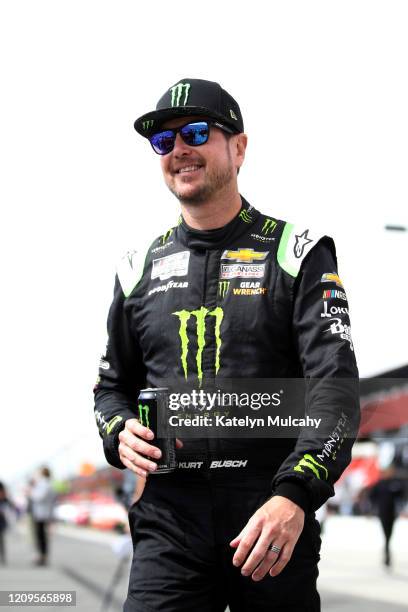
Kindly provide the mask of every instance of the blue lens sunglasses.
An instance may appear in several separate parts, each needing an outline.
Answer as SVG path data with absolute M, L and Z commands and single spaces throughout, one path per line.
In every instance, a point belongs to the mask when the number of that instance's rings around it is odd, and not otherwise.
M 176 136 L 179 133 L 184 142 L 190 146 L 199 146 L 205 144 L 208 140 L 210 130 L 210 126 L 216 127 L 228 133 L 232 134 L 236 133 L 232 129 L 216 121 L 204 120 L 206 121 L 191 122 L 176 128 L 167 129 L 156 133 L 149 137 L 150 144 L 155 152 L 160 155 L 165 155 L 169 153 L 173 150 L 175 144 Z

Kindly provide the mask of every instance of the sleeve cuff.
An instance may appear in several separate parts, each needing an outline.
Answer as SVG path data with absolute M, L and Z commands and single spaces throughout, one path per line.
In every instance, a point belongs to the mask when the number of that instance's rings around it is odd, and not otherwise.
M 305 513 L 311 512 L 311 497 L 309 493 L 303 486 L 296 483 L 292 481 L 283 481 L 278 484 L 274 492 L 274 495 L 282 496 L 290 500 L 294 503 L 298 505 Z
M 119 439 L 118 437 L 120 432 L 124 429 L 124 422 L 123 425 L 119 427 L 111 434 L 107 436 L 103 439 L 103 447 L 105 456 L 108 463 L 115 467 L 119 469 L 125 469 L 125 467 L 121 461 L 118 453 Z

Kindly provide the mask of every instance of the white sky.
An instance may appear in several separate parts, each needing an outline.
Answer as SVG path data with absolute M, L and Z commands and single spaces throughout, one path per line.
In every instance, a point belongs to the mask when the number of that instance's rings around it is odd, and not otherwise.
M 105 321 L 112 293 L 114 266 L 119 254 L 146 234 L 154 238 L 176 222 L 179 204 L 163 186 L 157 157 L 131 127 L 135 118 L 153 107 L 167 87 L 185 76 L 219 81 L 239 101 L 250 140 L 246 162 L 240 176 L 241 193 L 260 210 L 284 219 L 322 225 L 336 238 L 342 278 L 347 289 L 351 309 L 354 341 L 362 375 L 370 375 L 407 363 L 407 329 L 404 312 L 408 296 L 406 277 L 408 234 L 384 233 L 384 223 L 408 224 L 407 200 L 408 124 L 408 4 L 402 0 L 249 2 L 207 0 L 205 5 L 137 1 L 55 0 L 8 0 L 0 5 L 0 120 L 2 301 L 0 478 L 9 481 L 51 458 L 58 476 L 71 471 L 82 461 L 103 462 L 93 417 L 91 392 L 104 339 Z

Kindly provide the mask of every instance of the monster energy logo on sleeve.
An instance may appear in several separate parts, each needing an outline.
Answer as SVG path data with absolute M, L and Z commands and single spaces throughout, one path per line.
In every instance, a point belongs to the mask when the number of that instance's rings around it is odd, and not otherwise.
M 230 283 L 230 281 L 221 281 L 218 283 L 219 291 L 219 296 L 223 299 L 226 295 L 229 289 Z
M 246 209 L 244 209 L 240 212 L 239 217 L 246 223 L 251 223 L 252 221 L 252 217 L 251 217 Z
M 154 122 L 154 120 L 145 120 L 147 121 L 143 121 L 142 126 L 143 126 L 143 130 L 146 131 L 153 126 Z
M 303 457 L 294 468 L 294 471 L 305 473 L 303 468 L 309 468 L 317 478 L 321 480 L 321 474 L 319 470 L 323 470 L 324 472 L 323 476 L 327 481 L 328 475 L 328 470 L 321 464 L 316 461 L 311 454 L 305 454 Z
M 268 218 L 265 221 L 261 231 L 265 235 L 273 233 L 277 225 L 277 223 L 274 219 Z
M 190 83 L 180 83 L 170 88 L 171 94 L 171 107 L 177 106 L 181 106 L 179 105 L 185 106 L 187 103 L 191 86 Z M 184 92 L 184 100 L 181 104 L 181 99 L 183 95 Z
M 211 311 L 202 306 L 200 309 L 191 311 L 183 310 L 171 313 L 179 318 L 180 324 L 179 333 L 181 341 L 181 362 L 185 378 L 187 379 L 188 373 L 188 368 L 187 361 L 189 340 L 187 330 L 187 324 L 191 316 L 195 317 L 196 321 L 197 345 L 196 363 L 197 367 L 197 375 L 201 386 L 203 376 L 202 367 L 202 354 L 206 343 L 205 336 L 206 327 L 205 322 L 207 315 L 215 317 L 215 340 L 216 344 L 215 365 L 215 371 L 217 375 L 220 365 L 220 352 L 222 341 L 220 333 L 220 328 L 224 313 L 222 307 L 217 307 Z
M 150 410 L 148 405 L 144 405 L 140 404 L 138 405 L 139 415 L 139 419 L 141 424 L 147 427 L 150 427 L 149 418 L 149 410 Z

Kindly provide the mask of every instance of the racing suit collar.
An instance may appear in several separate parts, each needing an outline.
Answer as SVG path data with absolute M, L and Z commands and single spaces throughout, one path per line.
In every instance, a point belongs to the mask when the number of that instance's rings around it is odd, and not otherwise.
M 259 212 L 255 209 L 241 196 L 242 204 L 239 213 L 228 223 L 224 226 L 220 228 L 208 230 L 199 230 L 189 227 L 181 215 L 181 222 L 178 227 L 177 230 L 181 242 L 191 249 L 215 249 L 220 248 L 228 242 L 246 232 L 250 226 L 254 223 L 259 215 Z

